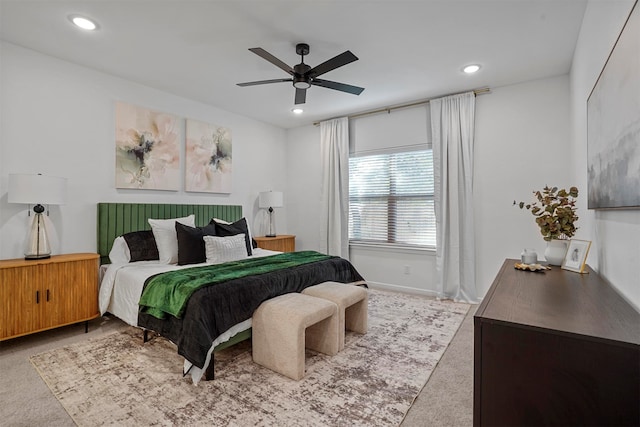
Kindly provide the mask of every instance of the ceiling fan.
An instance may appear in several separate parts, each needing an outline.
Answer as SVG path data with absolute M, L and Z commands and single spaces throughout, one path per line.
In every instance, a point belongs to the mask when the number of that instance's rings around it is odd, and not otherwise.
M 236 84 L 241 87 L 282 82 L 293 82 L 293 86 L 296 88 L 295 97 L 295 105 L 304 104 L 306 100 L 306 90 L 312 85 L 319 86 L 353 94 L 358 95 L 365 89 L 363 88 L 342 83 L 316 78 L 319 76 L 337 68 L 358 60 L 358 59 L 351 51 L 346 51 L 332 58 L 313 68 L 304 63 L 304 56 L 309 53 L 309 45 L 304 43 L 300 43 L 296 45 L 296 53 L 301 56 L 301 63 L 291 67 L 285 63 L 261 48 L 250 48 L 249 50 L 280 68 L 292 76 L 291 78 L 283 79 L 274 79 L 240 83 Z

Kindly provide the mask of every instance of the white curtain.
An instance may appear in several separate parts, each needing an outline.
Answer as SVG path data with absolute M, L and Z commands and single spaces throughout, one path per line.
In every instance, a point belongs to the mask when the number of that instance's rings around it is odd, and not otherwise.
M 433 151 L 435 189 L 437 290 L 439 298 L 450 298 L 458 301 L 477 302 L 477 295 L 475 279 L 475 252 L 473 194 L 473 156 L 475 97 L 474 92 L 450 96 L 430 101 Z
M 349 147 L 349 129 L 348 118 L 338 118 L 320 123 L 321 168 L 322 172 L 321 205 L 321 241 L 324 246 L 321 250 L 330 255 L 335 255 L 347 259 L 349 255 L 348 234 L 348 208 L 349 204 L 348 193 L 349 188 L 348 175 Z

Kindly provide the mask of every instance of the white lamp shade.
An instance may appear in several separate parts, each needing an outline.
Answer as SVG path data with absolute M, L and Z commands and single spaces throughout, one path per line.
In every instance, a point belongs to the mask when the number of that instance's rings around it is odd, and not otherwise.
M 8 203 L 36 204 L 51 205 L 63 205 L 66 201 L 67 185 L 67 179 L 58 177 L 47 176 L 39 174 L 9 174 L 8 189 Z
M 267 191 L 259 193 L 259 208 L 268 208 L 272 207 L 274 208 L 283 206 L 283 193 L 275 191 Z

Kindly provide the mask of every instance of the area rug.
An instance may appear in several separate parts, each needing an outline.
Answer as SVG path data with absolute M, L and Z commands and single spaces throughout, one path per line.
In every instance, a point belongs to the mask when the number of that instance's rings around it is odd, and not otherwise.
M 365 335 L 347 333 L 345 349 L 333 357 L 307 351 L 305 378 L 300 381 L 291 380 L 252 362 L 250 340 L 216 354 L 216 379 L 194 386 L 190 379 L 181 377 L 182 361 L 173 344 L 159 337 L 143 345 L 140 330 L 133 328 L 33 356 L 30 361 L 73 420 L 80 426 L 121 425 L 300 426 L 398 426 L 428 379 L 469 309 L 469 305 L 402 294 L 369 290 L 369 331 Z

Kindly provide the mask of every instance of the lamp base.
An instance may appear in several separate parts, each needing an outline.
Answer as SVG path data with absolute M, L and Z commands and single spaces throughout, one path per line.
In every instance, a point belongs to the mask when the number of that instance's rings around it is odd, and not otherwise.
M 275 219 L 274 216 L 273 208 L 271 206 L 268 211 L 269 213 L 269 227 L 268 231 L 265 236 L 271 238 L 276 237 Z
M 48 238 L 48 234 L 45 226 L 45 222 L 42 213 L 44 209 L 41 205 L 37 205 L 34 209 L 35 213 L 30 232 L 26 244 L 25 253 L 25 259 L 30 260 L 34 260 L 50 258 L 51 254 L 51 250 Z
M 47 259 L 51 257 L 51 255 L 49 254 L 40 254 L 38 255 L 25 255 L 24 259 L 27 260 L 32 260 Z

